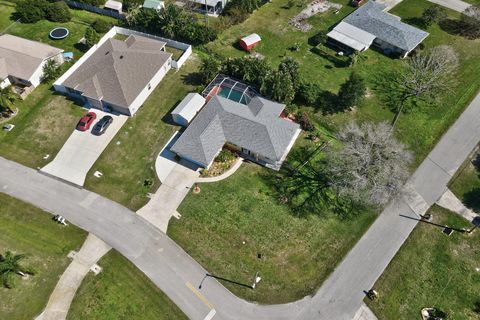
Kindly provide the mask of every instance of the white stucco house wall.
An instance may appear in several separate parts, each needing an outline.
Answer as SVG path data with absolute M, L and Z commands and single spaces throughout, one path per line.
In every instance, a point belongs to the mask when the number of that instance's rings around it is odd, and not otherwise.
M 63 50 L 38 42 L 25 39 L 7 34 L 0 35 L 0 88 L 2 89 L 12 84 L 28 87 L 35 87 L 40 84 L 43 74 L 43 68 L 46 63 L 51 60 L 55 60 L 59 64 L 63 64 Z
M 166 42 L 132 33 L 126 40 L 119 40 L 114 38 L 116 31 L 115 26 L 71 68 L 60 78 L 54 84 L 55 90 L 63 93 L 77 100 L 88 107 L 133 116 L 172 67 L 172 54 L 165 50 Z

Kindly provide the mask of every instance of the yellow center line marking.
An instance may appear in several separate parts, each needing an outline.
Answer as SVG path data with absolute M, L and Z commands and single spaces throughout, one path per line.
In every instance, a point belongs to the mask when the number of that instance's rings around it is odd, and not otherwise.
M 190 282 L 186 282 L 186 284 L 185 285 L 201 300 L 205 305 L 211 309 L 213 309 L 213 305 L 193 286 Z

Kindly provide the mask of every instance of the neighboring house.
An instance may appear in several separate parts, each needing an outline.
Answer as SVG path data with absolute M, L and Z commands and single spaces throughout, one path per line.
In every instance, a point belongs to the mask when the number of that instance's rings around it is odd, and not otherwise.
M 421 43 L 429 34 L 422 30 L 409 25 L 400 21 L 400 18 L 385 11 L 386 5 L 371 1 L 368 2 L 356 10 L 340 22 L 328 35 L 328 42 L 332 45 L 336 46 L 343 50 L 350 51 L 362 51 L 366 50 L 372 45 L 381 50 L 387 54 L 399 55 L 401 57 L 405 57 Z
M 2 89 L 12 84 L 24 87 L 35 87 L 40 84 L 43 73 L 43 66 L 50 60 L 54 60 L 59 64 L 63 63 L 63 50 L 38 42 L 25 39 L 7 34 L 0 35 L 0 88 Z
M 170 150 L 179 156 L 204 168 L 208 168 L 224 146 L 239 152 L 244 157 L 276 170 L 279 170 L 289 151 L 301 131 L 299 125 L 289 120 L 280 117 L 285 105 L 268 100 L 259 96 L 252 97 L 246 105 L 219 95 L 214 95 L 197 115 Z
M 85 103 L 89 107 L 129 115 L 133 115 L 141 106 L 171 68 L 172 60 L 172 54 L 165 51 L 165 42 L 154 39 L 131 34 L 125 41 L 109 38 L 105 40 L 100 44 L 92 48 L 61 78 L 54 85 L 55 89 Z
M 178 105 L 171 113 L 173 121 L 178 124 L 183 126 L 187 126 L 201 109 L 205 105 L 206 99 L 197 93 L 189 93 Z
M 142 7 L 145 8 L 159 10 L 163 9 L 165 7 L 164 5 L 164 1 L 158 0 L 145 0 Z

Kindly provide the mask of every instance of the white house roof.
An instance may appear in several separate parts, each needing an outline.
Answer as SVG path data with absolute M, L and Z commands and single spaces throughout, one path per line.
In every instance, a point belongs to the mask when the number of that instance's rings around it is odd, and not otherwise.
M 107 8 L 121 12 L 122 8 L 122 3 L 117 1 L 112 0 L 108 0 L 105 4 L 104 7 Z
M 172 115 L 179 115 L 185 119 L 189 122 L 194 118 L 198 111 L 202 108 L 206 101 L 204 97 L 197 93 L 188 93 L 184 99 L 180 103 L 172 112 Z
M 241 41 L 243 41 L 247 46 L 258 42 L 262 40 L 261 39 L 259 35 L 255 33 L 254 33 L 242 38 Z
M 163 6 L 163 1 L 159 0 L 145 0 L 143 4 L 143 8 L 158 9 L 162 8 Z
M 330 32 L 326 35 L 329 37 L 358 51 L 362 51 L 368 49 L 376 37 L 368 32 L 360 29 L 347 23 L 342 21 Z
M 220 0 L 193 0 L 193 2 L 200 4 L 205 5 L 205 2 L 208 6 L 215 7 L 219 2 L 222 3 L 222 1 Z

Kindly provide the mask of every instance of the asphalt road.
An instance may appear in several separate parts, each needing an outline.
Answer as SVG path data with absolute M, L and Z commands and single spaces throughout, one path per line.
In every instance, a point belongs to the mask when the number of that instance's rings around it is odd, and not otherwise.
M 63 215 L 72 223 L 94 234 L 129 259 L 141 270 L 185 312 L 188 317 L 195 319 L 231 319 L 289 319 L 321 319 L 350 320 L 358 309 L 364 296 L 364 290 L 370 289 L 416 225 L 416 218 L 438 199 L 443 193 L 449 180 L 480 140 L 480 94 L 448 131 L 412 176 L 407 184 L 406 191 L 388 206 L 313 297 L 307 297 L 291 304 L 264 306 L 249 303 L 234 296 L 212 277 L 204 278 L 207 272 L 168 237 L 132 211 L 112 201 L 86 190 L 79 189 L 38 173 L 34 170 L 0 158 L 0 191 L 50 212 Z

